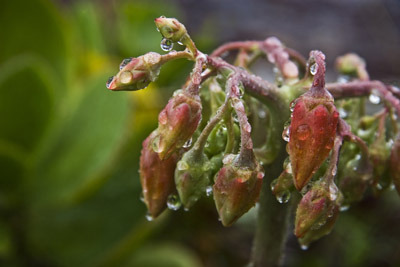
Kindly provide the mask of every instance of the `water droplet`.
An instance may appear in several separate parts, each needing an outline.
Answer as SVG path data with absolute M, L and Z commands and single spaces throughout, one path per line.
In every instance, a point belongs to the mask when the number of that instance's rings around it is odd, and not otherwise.
M 342 212 L 346 211 L 351 207 L 348 205 L 344 205 L 340 206 L 340 209 L 338 209 Z
M 291 141 L 290 140 L 290 127 L 286 127 L 283 131 L 282 136 L 283 140 L 287 142 Z
M 181 207 L 181 203 L 179 198 L 176 194 L 172 194 L 168 196 L 167 203 L 168 208 L 175 211 L 179 209 Z
M 173 44 L 171 40 L 164 38 L 163 38 L 161 42 L 160 46 L 163 51 L 168 52 L 172 50 L 173 46 Z
M 178 162 L 177 165 L 178 170 L 184 171 L 185 170 L 189 169 L 189 166 L 187 162 L 182 160 Z
M 271 191 L 275 191 L 274 190 L 278 182 L 278 179 L 276 179 L 272 181 L 270 185 Z
M 206 194 L 207 196 L 211 196 L 213 192 L 213 187 L 211 186 L 207 186 L 206 190 Z
M 168 121 L 167 115 L 166 112 L 162 111 L 162 113 L 161 111 L 158 117 L 158 120 L 160 124 L 165 125 Z
M 279 203 L 283 204 L 288 202 L 291 196 L 291 194 L 289 190 L 284 190 L 284 191 L 277 193 L 276 198 Z
M 127 58 L 122 61 L 119 67 L 120 70 L 123 68 L 132 61 L 133 58 L 131 57 L 129 58 Z
M 261 109 L 258 113 L 259 118 L 263 119 L 266 118 L 266 111 Z
M 132 82 L 133 76 L 131 72 L 129 71 L 125 71 L 121 73 L 119 77 L 119 81 L 124 84 L 128 84 Z
M 263 172 L 258 172 L 257 175 L 258 180 L 259 179 L 263 179 L 265 175 L 265 173 Z
M 330 194 L 329 196 L 331 201 L 333 201 L 337 199 L 338 195 L 338 189 L 336 185 L 332 182 L 329 186 L 329 194 Z
M 109 77 L 109 78 L 106 83 L 106 87 L 109 88 L 110 85 L 114 78 L 114 76 L 113 76 Z
M 235 157 L 235 155 L 233 154 L 227 154 L 229 155 L 225 155 L 223 159 L 223 164 L 226 165 L 231 163 Z
M 309 247 L 306 245 L 302 245 L 300 246 L 302 250 L 308 250 Z
M 297 99 L 293 100 L 290 104 L 290 112 L 293 112 L 296 104 L 298 100 L 299 99 Z
M 161 146 L 161 141 L 160 136 L 157 136 L 153 139 L 152 144 L 152 148 L 154 152 L 159 153 L 163 152 L 164 149 L 162 145 Z
M 192 138 L 191 138 L 187 140 L 183 146 L 183 148 L 190 148 L 192 144 Z
M 290 162 L 289 164 L 287 164 L 285 169 L 288 174 L 292 174 L 292 166 Z
M 147 211 L 146 217 L 145 215 L 147 221 L 153 221 L 154 219 L 154 217 L 148 212 Z
M 338 110 L 341 118 L 347 118 L 348 114 L 347 111 L 344 110 L 346 109 L 340 108 Z
M 310 68 L 310 72 L 313 76 L 314 75 L 317 73 L 318 65 L 315 63 L 311 65 Z
M 303 141 L 307 139 L 310 135 L 311 134 L 311 130 L 308 124 L 303 124 L 299 126 L 298 127 L 296 131 L 296 136 L 299 140 Z
M 389 190 L 392 191 L 395 189 L 395 185 L 393 184 L 394 183 L 390 184 Z
M 332 169 L 331 173 L 333 177 L 334 176 L 337 174 L 337 166 L 335 165 Z
M 369 97 L 369 101 L 373 104 L 379 104 L 381 101 L 380 97 L 376 94 L 373 92 L 372 92 Z
M 184 206 L 184 211 L 187 212 L 189 211 L 189 208 L 185 207 Z
M 346 75 L 340 75 L 337 79 L 337 83 L 346 83 L 350 81 L 350 76 Z
M 140 200 L 141 202 L 145 202 L 144 195 L 142 191 L 140 194 Z

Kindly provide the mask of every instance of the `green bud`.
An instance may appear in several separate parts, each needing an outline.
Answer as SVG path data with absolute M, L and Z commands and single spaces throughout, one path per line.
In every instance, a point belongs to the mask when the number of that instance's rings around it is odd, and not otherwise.
M 208 159 L 206 155 L 194 149 L 191 149 L 183 155 L 182 159 L 178 162 L 175 171 L 175 182 L 178 193 L 182 203 L 187 210 L 206 192 L 206 189 L 210 182 L 211 174 L 211 167 Z
M 173 42 L 180 42 L 183 37 L 187 34 L 187 31 L 184 25 L 180 23 L 177 19 L 173 18 L 167 18 L 163 16 L 160 17 L 155 19 L 155 23 L 157 28 L 160 32 L 164 38 L 171 40 Z

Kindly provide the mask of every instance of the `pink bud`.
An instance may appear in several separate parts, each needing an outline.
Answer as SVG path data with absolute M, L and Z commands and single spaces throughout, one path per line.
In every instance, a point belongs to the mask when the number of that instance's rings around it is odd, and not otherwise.
M 186 92 L 179 89 L 169 101 L 165 108 L 160 112 L 158 120 L 159 121 L 158 128 L 158 136 L 154 141 L 153 146 L 154 150 L 158 153 L 160 158 L 163 159 L 167 158 L 178 149 L 180 149 L 191 137 L 197 128 L 201 119 L 201 112 L 202 108 L 199 96 L 193 96 Z
M 225 162 L 223 166 L 216 175 L 213 191 L 216 207 L 223 225 L 227 227 L 231 225 L 252 207 L 253 207 L 258 200 L 264 174 L 261 165 L 255 161 L 253 166 L 245 166 L 239 162 L 239 156 L 228 155 L 233 159 L 228 162 L 224 159 Z
M 142 143 L 143 147 L 141 152 L 140 163 L 140 179 L 142 186 L 144 200 L 149 212 L 153 218 L 157 217 L 166 207 L 167 199 L 169 195 L 175 191 L 174 174 L 175 168 L 178 158 L 177 152 L 173 154 L 167 159 L 161 160 L 158 155 L 153 149 L 151 144 L 153 139 L 157 136 L 157 131 L 153 131 Z

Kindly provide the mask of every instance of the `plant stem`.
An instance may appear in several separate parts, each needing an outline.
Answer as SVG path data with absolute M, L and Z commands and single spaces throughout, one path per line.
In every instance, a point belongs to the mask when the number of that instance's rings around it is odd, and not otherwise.
M 259 206 L 256 230 L 252 253 L 252 266 L 257 267 L 280 266 L 283 262 L 283 255 L 284 247 L 286 242 L 291 208 L 290 209 L 291 202 L 287 204 L 280 204 L 272 193 L 270 188 L 270 184 L 273 179 L 277 178 L 282 171 L 282 167 L 284 160 L 287 156 L 284 147 L 283 141 L 281 141 L 281 150 L 276 160 L 271 164 L 265 167 L 265 175 L 261 191 L 259 202 Z

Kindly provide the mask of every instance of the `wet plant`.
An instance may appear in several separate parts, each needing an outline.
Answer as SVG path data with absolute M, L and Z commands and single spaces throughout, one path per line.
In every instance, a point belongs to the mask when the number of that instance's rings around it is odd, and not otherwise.
M 201 198 L 212 193 L 221 223 L 225 226 L 231 225 L 258 203 L 258 215 L 251 266 L 266 266 L 282 264 L 284 245 L 288 235 L 287 230 L 293 222 L 294 232 L 302 248 L 306 249 L 311 243 L 330 233 L 340 213 L 368 195 L 380 196 L 385 190 L 396 188 L 400 194 L 400 172 L 399 167 L 400 141 L 398 116 L 400 112 L 400 89 L 369 78 L 364 60 L 355 54 L 347 54 L 336 59 L 336 68 L 339 73 L 338 82 L 325 83 L 325 55 L 320 51 L 311 51 L 307 60 L 295 50 L 288 48 L 273 36 L 262 41 L 231 42 L 221 46 L 208 56 L 199 51 L 182 24 L 174 18 L 158 17 L 154 22 L 162 36 L 161 47 L 167 53 L 163 55 L 153 52 L 134 58 L 124 59 L 117 74 L 108 80 L 107 88 L 113 91 L 135 91 L 146 87 L 157 78 L 163 64 L 176 59 L 185 58 L 195 63 L 193 69 L 185 84 L 175 92 L 159 115 L 158 126 L 143 143 L 140 161 L 140 175 L 143 192 L 143 200 L 148 209 L 147 219 L 153 220 L 168 208 L 175 210 L 182 206 L 187 210 L 194 206 Z M 253 65 L 256 60 L 267 60 L 274 65 L 275 81 L 269 82 L 251 73 Z M 366 112 L 367 105 L 379 105 L 379 112 L 372 114 Z M 232 63 L 225 60 L 226 54 L 238 51 Z M 175 43 L 186 48 L 180 51 L 172 50 Z M 291 213 L 295 213 L 295 221 L 291 222 Z

